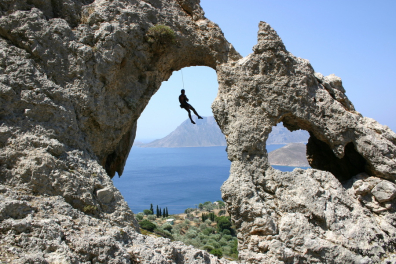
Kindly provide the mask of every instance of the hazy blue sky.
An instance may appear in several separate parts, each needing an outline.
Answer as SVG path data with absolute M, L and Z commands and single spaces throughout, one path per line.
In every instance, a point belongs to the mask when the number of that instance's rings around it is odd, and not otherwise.
M 336 0 L 297 0 L 200 0 L 206 17 L 219 25 L 228 40 L 243 57 L 248 55 L 257 41 L 258 22 L 264 21 L 270 24 L 278 33 L 284 42 L 288 51 L 299 57 L 309 60 L 316 71 L 326 75 L 333 73 L 342 78 L 346 94 L 355 106 L 356 110 L 367 116 L 372 118 L 396 131 L 396 86 L 395 82 L 396 72 L 396 1 Z M 183 85 L 181 71 L 175 72 L 168 81 L 163 83 L 160 89 L 153 97 L 138 121 L 137 140 L 162 138 L 172 131 L 187 118 L 187 112 L 179 107 L 178 96 Z M 210 107 L 217 94 L 217 83 L 215 71 L 207 67 L 192 67 L 182 69 L 187 97 L 200 115 L 207 116 L 213 115 Z

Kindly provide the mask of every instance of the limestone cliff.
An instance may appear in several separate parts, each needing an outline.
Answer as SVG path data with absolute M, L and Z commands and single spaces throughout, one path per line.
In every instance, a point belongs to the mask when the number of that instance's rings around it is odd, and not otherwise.
M 65 0 L 8 0 L 0 2 L 0 232 L 1 239 L 0 261 L 18 263 L 79 263 L 83 262 L 136 263 L 228 263 L 199 250 L 169 240 L 146 237 L 137 233 L 137 225 L 132 213 L 111 180 L 115 173 L 121 174 L 135 136 L 137 120 L 151 97 L 172 72 L 188 66 L 201 65 L 216 68 L 219 84 L 219 94 L 212 106 L 215 117 L 227 140 L 229 158 L 232 162 L 230 178 L 222 186 L 223 198 L 238 229 L 240 257 L 243 262 L 258 263 L 306 262 L 369 263 L 392 261 L 395 242 L 395 222 L 396 135 L 386 127 L 357 113 L 346 96 L 340 77 L 317 74 L 308 62 L 289 53 L 274 30 L 264 22 L 260 23 L 258 42 L 252 54 L 243 59 L 225 39 L 219 27 L 205 18 L 198 0 Z M 307 152 L 312 169 L 282 173 L 269 167 L 265 144 L 272 127 L 282 121 L 289 130 L 304 129 L 310 133 Z M 175 34 L 174 41 L 167 43 L 148 37 L 148 30 L 158 24 L 167 25 Z

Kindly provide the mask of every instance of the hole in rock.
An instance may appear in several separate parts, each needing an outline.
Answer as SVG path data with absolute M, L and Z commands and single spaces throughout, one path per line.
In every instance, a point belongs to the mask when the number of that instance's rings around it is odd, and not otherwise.
M 215 235 L 216 228 L 207 223 L 202 222 L 202 213 L 209 214 L 210 209 L 218 216 L 226 213 L 221 201 L 218 207 L 213 203 L 221 200 L 220 187 L 229 176 L 230 162 L 227 158 L 225 138 L 213 117 L 211 105 L 217 95 L 218 85 L 215 71 L 207 67 L 189 67 L 173 73 L 169 80 L 162 83 L 161 87 L 153 96 L 138 121 L 136 139 L 128 157 L 122 177 L 113 177 L 113 183 L 120 191 L 135 215 L 149 209 L 153 205 L 154 215 L 142 217 L 156 223 L 157 227 L 162 227 L 167 219 L 156 217 L 158 207 L 163 212 L 166 207 L 171 218 L 176 219 L 170 232 L 174 239 L 203 249 L 211 235 Z M 181 108 L 178 98 L 183 88 L 183 79 L 185 92 L 189 102 L 204 119 L 199 119 L 191 112 L 196 125 L 190 122 L 187 111 Z M 235 247 L 236 238 L 234 230 L 223 231 L 227 233 L 224 254 L 229 256 L 233 254 L 230 250 Z M 181 214 L 187 211 L 188 215 L 173 216 L 173 214 Z M 181 230 L 180 224 L 185 225 Z
M 285 127 L 290 127 L 293 129 L 300 128 L 295 119 L 285 118 L 286 123 L 284 127 L 281 123 L 274 127 L 267 141 L 267 149 L 269 161 L 273 168 L 283 171 L 291 171 L 297 167 L 306 169 L 310 167 L 321 170 L 330 172 L 342 183 L 346 182 L 354 176 L 362 172 L 370 174 L 370 169 L 366 161 L 357 151 L 352 141 L 346 145 L 344 150 L 345 154 L 341 159 L 336 156 L 328 144 L 318 139 L 312 132 L 308 132 L 304 130 L 296 130 L 291 132 Z
M 310 133 L 310 137 L 307 146 L 307 154 L 311 162 L 310 163 L 313 168 L 314 168 L 331 172 L 341 183 L 345 182 L 354 176 L 362 172 L 370 173 L 369 169 L 365 160 L 356 150 L 354 144 L 351 142 L 346 145 L 344 151 L 345 153 L 343 158 L 339 159 L 335 155 L 329 146 L 324 142 L 316 138 L 313 133 Z
M 305 169 L 310 167 L 307 159 L 306 152 L 306 145 L 308 141 L 309 135 L 308 131 L 302 130 L 298 130 L 291 132 L 285 127 L 284 127 L 282 121 L 273 127 L 271 132 L 267 140 L 266 146 L 270 165 L 274 168 L 283 171 L 291 171 L 297 167 Z
M 158 91 L 153 95 L 138 121 L 136 139 L 128 157 L 122 177 L 114 177 L 113 181 L 115 185 L 121 192 L 135 214 L 149 208 L 151 203 L 162 208 L 168 207 L 169 213 L 183 213 L 186 208 L 195 208 L 200 202 L 221 200 L 220 186 L 228 178 L 230 163 L 227 158 L 225 138 L 213 117 L 211 110 L 211 105 L 217 94 L 218 85 L 215 71 L 208 67 L 189 67 L 173 73 L 169 80 L 162 83 Z M 191 115 L 196 124 L 190 122 L 187 111 L 181 108 L 178 98 L 183 88 L 183 81 L 185 92 L 189 102 L 204 119 L 198 119 L 191 110 Z

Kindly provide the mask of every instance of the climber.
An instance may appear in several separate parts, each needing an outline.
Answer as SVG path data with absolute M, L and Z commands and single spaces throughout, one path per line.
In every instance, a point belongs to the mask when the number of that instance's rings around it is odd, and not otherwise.
M 191 109 L 198 118 L 199 119 L 203 119 L 189 103 L 186 103 L 190 100 L 186 97 L 185 92 L 185 91 L 183 88 L 181 91 L 181 95 L 179 97 L 180 107 L 185 109 L 188 113 L 188 115 L 191 121 L 191 123 L 195 124 L 195 123 L 192 119 L 191 115 L 191 111 L 190 111 Z

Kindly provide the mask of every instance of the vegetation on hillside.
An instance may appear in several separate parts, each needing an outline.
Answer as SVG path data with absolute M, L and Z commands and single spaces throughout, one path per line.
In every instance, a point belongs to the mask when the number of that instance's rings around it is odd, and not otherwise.
M 238 258 L 237 241 L 235 228 L 231 222 L 230 217 L 226 215 L 224 208 L 224 202 L 220 201 L 215 203 L 207 202 L 200 204 L 197 209 L 187 208 L 184 214 L 165 216 L 159 216 L 153 212 L 151 204 L 150 209 L 137 214 L 135 219 L 138 219 L 142 234 L 160 236 L 183 242 L 188 245 L 205 250 L 214 255 L 218 256 L 219 258 L 223 257 L 234 260 Z M 170 222 L 166 219 L 174 219 L 173 224 Z M 149 210 L 151 214 L 146 214 Z

